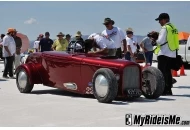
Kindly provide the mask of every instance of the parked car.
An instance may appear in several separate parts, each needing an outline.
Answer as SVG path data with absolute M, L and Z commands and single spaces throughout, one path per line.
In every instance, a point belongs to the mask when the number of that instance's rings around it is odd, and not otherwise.
M 181 55 L 183 60 L 184 64 L 190 64 L 190 35 L 188 39 L 189 40 L 180 40 L 179 43 L 180 43 L 179 46 L 178 54 Z M 154 54 L 153 56 L 153 60 L 156 61 L 157 61 L 157 55 Z
M 88 54 L 82 53 L 60 52 L 50 51 L 48 52 L 42 52 L 34 53 L 30 54 L 26 60 L 25 64 L 19 66 L 16 71 L 16 82 L 18 89 L 21 93 L 29 93 L 32 91 L 34 84 L 42 84 L 46 86 L 52 87 L 75 93 L 84 94 L 93 94 L 98 101 L 104 103 L 108 103 L 113 101 L 116 97 L 127 98 L 138 98 L 143 94 L 146 98 L 151 99 L 156 99 L 160 97 L 164 90 L 164 79 L 162 73 L 156 68 L 152 67 L 148 67 L 142 70 L 141 66 L 136 63 L 120 59 L 116 59 L 116 57 L 104 56 L 96 55 L 98 56 L 93 56 Z

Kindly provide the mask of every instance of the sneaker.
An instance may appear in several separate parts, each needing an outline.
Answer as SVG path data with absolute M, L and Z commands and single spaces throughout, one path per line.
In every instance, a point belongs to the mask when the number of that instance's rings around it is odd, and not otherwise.
M 3 78 L 8 79 L 10 78 L 7 76 L 3 76 Z

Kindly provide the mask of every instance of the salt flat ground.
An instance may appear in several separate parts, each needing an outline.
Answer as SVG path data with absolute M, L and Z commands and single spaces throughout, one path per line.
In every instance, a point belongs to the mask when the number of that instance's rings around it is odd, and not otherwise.
M 125 114 L 129 113 L 136 114 L 178 114 L 184 120 L 190 120 L 190 70 L 185 70 L 186 76 L 177 77 L 177 83 L 174 85 L 173 90 L 174 96 L 162 96 L 157 100 L 150 100 L 146 99 L 142 96 L 138 99 L 131 101 L 115 101 L 111 104 L 104 104 L 97 102 L 98 101 L 92 97 L 94 96 L 83 96 L 66 92 L 41 85 L 35 85 L 32 93 L 28 94 L 22 94 L 17 90 L 15 79 L 10 79 L 6 80 L 2 79 L 2 74 L 3 64 L 0 60 L 0 126 L 65 126 L 125 126 Z

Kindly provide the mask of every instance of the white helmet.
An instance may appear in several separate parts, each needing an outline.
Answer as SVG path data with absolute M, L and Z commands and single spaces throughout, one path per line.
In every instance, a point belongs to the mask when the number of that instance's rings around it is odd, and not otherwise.
M 89 39 L 93 38 L 95 36 L 99 34 L 96 33 L 91 34 L 88 38 Z

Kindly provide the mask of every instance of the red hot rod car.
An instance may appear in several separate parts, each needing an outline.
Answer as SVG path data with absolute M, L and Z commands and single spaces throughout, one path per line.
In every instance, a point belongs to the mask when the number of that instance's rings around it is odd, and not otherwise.
M 116 97 L 127 98 L 125 97 L 134 98 L 140 97 L 143 94 L 146 98 L 151 99 L 155 99 L 159 97 L 163 93 L 164 89 L 164 81 L 162 73 L 157 69 L 153 67 L 148 67 L 142 70 L 139 64 L 132 62 L 112 57 L 100 56 L 93 56 L 86 54 L 82 53 L 60 52 L 55 52 L 52 51 L 48 52 L 41 52 L 30 54 L 27 59 L 25 64 L 19 66 L 16 71 L 16 83 L 18 88 L 21 93 L 29 93 L 32 91 L 34 84 L 43 84 L 43 85 L 61 89 L 63 90 L 81 94 L 93 94 L 99 102 L 108 103 L 113 101 Z

